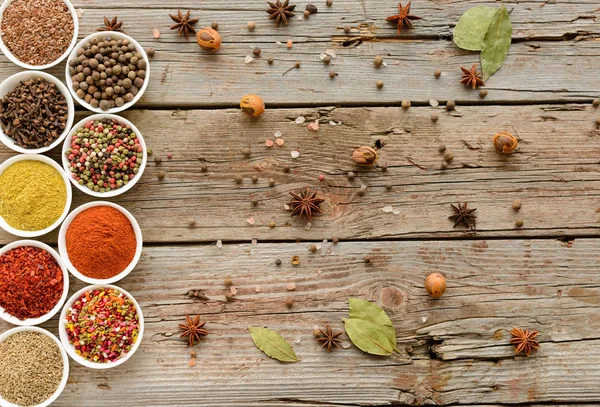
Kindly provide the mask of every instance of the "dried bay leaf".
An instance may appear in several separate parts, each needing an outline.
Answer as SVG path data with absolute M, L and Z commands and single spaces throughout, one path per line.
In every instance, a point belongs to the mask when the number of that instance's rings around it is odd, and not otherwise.
M 488 6 L 476 6 L 466 11 L 461 17 L 453 32 L 453 40 L 458 47 L 466 50 L 475 51 L 480 51 L 482 48 L 482 44 L 492 18 L 496 12 L 496 9 Z
M 258 327 L 248 327 L 249 331 L 256 346 L 268 356 L 277 360 L 290 363 L 297 362 L 300 360 L 296 355 L 290 344 L 278 333 L 270 329 Z
M 491 20 L 482 44 L 481 59 L 483 78 L 484 82 L 501 67 L 507 55 L 511 42 L 512 30 L 512 26 L 508 12 L 503 4 L 494 14 Z
M 344 320 L 346 330 L 350 338 L 355 345 L 365 352 L 377 355 L 390 355 L 396 348 L 396 336 L 395 329 L 388 315 L 377 305 L 368 301 L 354 298 L 349 298 L 349 318 Z

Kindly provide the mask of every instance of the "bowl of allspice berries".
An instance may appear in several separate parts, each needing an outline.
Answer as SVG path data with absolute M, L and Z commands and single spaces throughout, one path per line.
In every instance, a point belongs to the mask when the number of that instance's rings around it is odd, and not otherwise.
M 149 60 L 146 53 L 139 43 L 132 38 L 120 32 L 95 32 L 79 42 L 70 55 L 66 68 L 66 77 L 67 85 L 75 100 L 87 109 L 97 113 L 118 113 L 131 107 L 140 99 L 148 86 L 150 73 Z

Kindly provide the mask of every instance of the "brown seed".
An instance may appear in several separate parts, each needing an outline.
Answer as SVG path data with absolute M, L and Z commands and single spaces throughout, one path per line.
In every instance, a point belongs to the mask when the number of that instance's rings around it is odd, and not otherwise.
M 334 244 L 338 244 L 339 242 L 339 238 L 337 237 L 336 237 L 332 238 L 333 245 Z
M 267 61 L 269 65 L 271 65 L 275 62 L 274 61 L 273 57 L 269 57 Z
M 373 259 L 372 258 L 371 256 L 365 256 L 363 259 L 363 261 L 367 264 L 371 264 Z
M 230 277 L 227 277 L 224 281 L 224 285 L 225 287 L 229 287 L 233 286 L 233 283 Z
M 251 204 L 254 206 L 258 206 L 259 202 L 260 201 L 256 198 L 252 198 L 251 200 Z
M 331 60 L 331 56 L 330 55 L 326 55 L 322 60 L 326 65 L 330 64 Z
M 250 157 L 251 153 L 251 149 L 249 148 L 245 148 L 242 150 L 242 154 L 247 158 Z
M 432 273 L 426 278 L 425 283 L 425 287 L 429 295 L 434 298 L 438 298 L 442 296 L 446 290 L 447 285 L 446 284 L 446 280 L 444 276 L 438 273 Z
M 253 53 L 255 57 L 260 57 L 261 53 L 261 49 L 259 48 L 254 48 Z
M 451 151 L 446 151 L 444 155 L 444 159 L 447 163 L 451 163 L 454 160 L 455 156 L 453 152 Z
M 303 14 L 305 19 L 309 18 L 311 13 L 310 12 L 309 10 L 304 10 Z
M 405 110 L 409 109 L 411 106 L 411 102 L 407 100 L 403 100 L 402 103 L 402 108 Z
M 387 182 L 385 185 L 385 186 L 388 191 L 392 190 L 393 186 L 392 182 Z
M 385 164 L 381 164 L 380 167 L 382 171 L 383 172 L 387 172 L 388 168 L 388 165 L 384 163 Z
M 441 75 L 442 74 L 441 70 L 437 69 L 434 72 L 434 76 L 437 78 L 439 78 Z
M 600 99 L 594 99 L 592 103 L 593 107 L 599 107 L 600 105 Z
M 191 350 L 190 353 L 190 357 L 192 358 L 196 358 L 197 356 L 197 352 L 195 350 Z
M 243 112 L 248 115 L 253 117 L 257 117 L 263 114 L 265 110 L 265 106 L 264 102 L 261 97 L 253 94 L 249 94 L 242 97 L 240 103 L 240 107 Z
M 437 114 L 433 113 L 434 114 L 431 114 L 430 118 L 433 123 L 434 121 L 434 123 L 438 121 L 439 117 Z
M 298 256 L 293 256 L 291 260 L 291 264 L 295 266 L 299 265 L 300 263 L 300 257 Z
M 247 25 L 248 30 L 252 32 L 253 31 L 256 29 L 256 23 L 254 22 L 248 22 Z
M 518 228 L 522 228 L 524 224 L 524 221 L 521 219 L 520 219 L 515 222 L 515 226 Z
M 314 244 L 313 244 L 309 246 L 309 251 L 313 253 L 317 251 L 318 249 L 316 245 Z
M 600 127 L 600 118 L 596 119 L 595 123 L 597 124 L 595 125 Z
M 251 179 L 253 183 L 257 183 L 259 179 L 258 174 L 257 176 L 256 174 L 252 176 Z
M 163 181 L 165 177 L 165 173 L 161 171 L 161 173 L 160 171 L 157 175 L 158 180 L 162 181 L 162 179 Z
M 155 49 L 153 48 L 147 48 L 146 51 L 147 56 L 151 58 L 154 57 L 155 53 Z
M 502 132 L 494 135 L 493 142 L 495 149 L 499 152 L 503 154 L 510 154 L 514 152 L 518 146 L 518 142 L 516 138 L 511 134 L 507 132 Z
M 242 176 L 238 175 L 235 175 L 233 178 L 236 184 L 242 184 L 243 180 Z
M 317 7 L 313 4 L 308 4 L 306 7 L 306 11 L 309 11 L 310 14 L 316 14 L 318 11 Z
M 488 95 L 488 91 L 486 90 L 480 90 L 479 94 L 480 98 L 484 98 Z
M 451 111 L 455 109 L 456 105 L 456 104 L 453 100 L 449 100 L 448 102 L 447 100 L 446 109 L 447 111 Z
M 161 164 L 162 160 L 162 158 L 158 156 L 157 155 L 154 159 L 154 160 L 157 165 L 160 164 Z
M 208 170 L 208 166 L 205 164 L 204 163 L 201 167 L 201 171 L 203 172 L 207 172 Z
M 291 298 L 287 298 L 285 302 L 287 308 L 292 308 L 294 304 L 294 300 Z
M 374 58 L 373 62 L 375 66 L 375 67 L 379 67 L 383 64 L 383 60 L 382 56 L 378 55 L 377 54 Z
M 442 162 L 444 163 L 441 163 L 440 168 L 442 170 L 444 170 L 448 168 L 448 164 L 446 162 Z
M 331 7 L 333 3 L 333 0 L 326 0 L 326 5 L 329 7 Z
M 217 21 L 212 21 L 211 24 L 211 28 L 214 30 L 218 30 L 218 27 L 219 25 Z
M 269 185 L 270 186 L 272 187 L 276 185 L 276 181 L 272 178 L 271 177 L 268 181 Z
M 196 220 L 194 219 L 190 219 L 188 222 L 188 226 L 190 227 L 194 227 L 196 224 Z
M 376 87 L 379 89 L 382 89 L 384 86 L 384 82 L 380 80 L 379 79 L 376 83 Z
M 336 77 L 338 74 L 334 71 L 330 71 L 329 73 L 329 77 L 332 79 Z
M 512 204 L 512 209 L 515 211 L 519 211 L 521 209 L 522 205 L 521 201 L 517 199 L 518 200 L 514 200 Z
M 290 173 L 291 169 L 289 166 L 285 166 L 284 168 L 283 166 L 283 172 L 286 173 Z
M 270 221 L 268 225 L 270 229 L 271 228 L 272 229 L 276 227 L 276 222 L 272 221 Z
M 440 144 L 438 147 L 438 151 L 441 153 L 445 152 L 446 150 L 446 146 L 444 144 Z
M 348 172 L 347 176 L 348 180 L 354 180 L 356 176 L 354 172 Z
M 276 259 L 275 264 L 278 266 L 280 266 L 282 263 L 281 259 Z
M 344 32 L 347 34 L 350 33 L 351 29 L 352 28 L 348 25 L 347 24 L 344 28 Z

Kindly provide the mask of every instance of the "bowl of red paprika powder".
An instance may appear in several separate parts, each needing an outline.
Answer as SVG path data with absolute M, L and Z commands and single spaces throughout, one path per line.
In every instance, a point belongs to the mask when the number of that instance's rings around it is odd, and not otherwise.
M 47 321 L 59 312 L 66 300 L 69 288 L 69 276 L 65 265 L 58 253 L 46 244 L 32 240 L 21 240 L 6 245 L 0 251 L 0 318 L 11 324 L 25 326 L 37 325 Z
M 99 370 L 108 369 L 121 365 L 131 358 L 140 346 L 144 332 L 144 320 L 142 310 L 139 304 L 131 294 L 119 287 L 112 285 L 91 285 L 76 292 L 66 303 L 61 313 L 59 325 L 59 333 L 60 339 L 68 355 L 76 362 L 86 367 Z M 111 332 L 111 335 L 104 335 L 103 332 Z
M 64 222 L 59 232 L 58 243 L 59 251 L 67 268 L 76 278 L 89 284 L 112 284 L 126 277 L 134 269 L 141 257 L 143 242 L 141 228 L 131 213 L 119 205 L 109 202 L 97 201 L 82 205 L 71 212 Z

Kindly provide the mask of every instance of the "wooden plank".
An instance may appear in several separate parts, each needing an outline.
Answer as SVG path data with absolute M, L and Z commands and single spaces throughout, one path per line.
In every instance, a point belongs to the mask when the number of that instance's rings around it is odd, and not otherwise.
M 142 226 L 146 242 L 198 242 L 267 240 L 272 241 L 339 239 L 506 237 L 581 235 L 594 236 L 598 233 L 598 214 L 600 134 L 593 124 L 600 111 L 589 105 L 502 106 L 458 107 L 456 112 L 445 112 L 441 107 L 353 109 L 341 108 L 268 110 L 260 120 L 250 120 L 237 110 L 131 111 L 126 116 L 139 127 L 148 144 L 162 160 L 161 165 L 151 162 L 139 184 L 126 194 L 113 200 L 132 211 Z M 309 185 L 322 191 L 324 215 L 313 219 L 311 230 L 305 230 L 306 221 L 290 217 L 284 206 L 289 200 L 289 191 L 296 191 Z M 350 158 L 354 147 L 373 144 L 379 139 L 386 144 L 380 151 L 380 164 L 388 164 L 388 170 L 357 168 Z M 477 233 L 452 227 L 450 203 L 467 202 L 478 211 Z M 507 130 L 521 138 L 519 151 L 511 156 L 498 155 L 492 145 L 492 134 Z M 457 157 L 447 170 L 440 170 L 443 159 L 437 148 L 443 142 Z M 300 116 L 321 121 L 320 132 L 312 132 L 294 122 Z M 285 147 L 267 148 L 263 143 L 277 131 L 282 131 Z M 523 209 L 517 214 L 510 208 L 514 199 L 523 201 Z M 74 206 L 91 200 L 76 190 Z M 4 146 L 0 151 L 0 160 L 6 159 L 11 153 Z M 519 231 L 513 226 L 520 217 L 526 225 Z M 440 120 L 434 125 L 429 118 L 432 113 L 439 114 Z M 350 170 L 357 174 L 355 181 L 349 181 L 346 176 Z M 297 149 L 302 153 L 298 159 L 293 159 L 290 152 Z M 245 178 L 240 186 L 233 180 L 236 175 Z M 364 196 L 358 196 L 362 184 L 368 187 Z M 2 243 L 13 239 L 6 234 L 0 234 Z M 252 149 L 249 159 L 242 153 L 246 147 Z M 167 175 L 162 182 L 157 179 L 159 171 Z M 201 173 L 201 163 L 207 164 L 207 173 Z M 250 180 L 253 175 L 259 175 L 256 185 Z M 250 201 L 255 198 L 260 202 L 255 208 Z M 191 219 L 196 221 L 194 228 L 187 225 Z M 391 191 L 386 190 L 386 183 L 394 185 Z M 329 121 L 343 123 L 338 126 L 329 125 Z M 323 183 L 318 180 L 320 174 L 326 175 Z M 167 153 L 173 153 L 173 160 L 166 159 Z M 275 180 L 275 186 L 269 187 L 269 179 Z M 268 227 L 273 220 L 278 227 Z
M 192 406 L 202 402 L 217 406 L 335 405 L 369 406 L 411 404 L 433 404 L 600 403 L 597 379 L 600 350 L 598 301 L 600 239 L 578 239 L 569 243 L 552 240 L 533 240 L 366 242 L 325 244 L 315 253 L 308 252 L 306 244 L 275 244 L 207 246 L 147 246 L 137 269 L 121 285 L 139 299 L 146 317 L 146 334 L 139 353 L 122 367 L 101 372 L 74 366 L 67 388 L 57 406 L 95 406 L 100 399 L 107 405 L 117 405 L 126 394 L 129 405 L 179 406 Z M 327 355 L 312 338 L 313 327 L 328 324 L 341 330 L 349 296 L 372 300 L 386 309 L 396 327 L 400 355 L 387 358 L 367 356 L 355 348 L 343 349 Z M 248 325 L 263 326 L 278 330 L 294 347 L 302 362 L 293 365 L 281 364 L 264 356 L 254 347 L 247 331 Z M 198 365 L 188 368 L 189 350 L 178 336 L 177 324 L 185 314 L 201 313 L 211 334 L 197 347 Z M 541 350 L 531 358 L 516 356 L 508 341 L 512 327 L 540 330 Z M 448 290 L 441 300 L 430 300 L 423 288 L 423 280 L 429 272 L 444 272 L 448 281 Z M 229 275 L 239 293 L 232 302 L 226 302 L 224 280 Z M 301 264 L 295 268 L 289 263 L 293 254 L 301 256 Z M 287 297 L 295 300 L 292 310 L 285 307 Z M 373 257 L 370 265 L 361 261 L 365 254 Z M 289 282 L 296 283 L 296 291 L 285 290 Z M 200 292 L 199 298 L 186 295 L 192 289 Z M 55 331 L 56 319 L 44 325 Z M 274 265 L 277 258 L 284 260 L 281 266 Z M 74 282 L 71 292 L 82 286 Z M 1 323 L 1 332 L 9 327 Z
M 451 41 L 435 39 L 449 37 L 449 28 L 472 2 L 440 4 L 432 2 L 421 4 L 429 8 L 422 14 L 436 17 L 419 21 L 415 31 L 398 38 L 393 28 L 384 21 L 386 9 L 373 0 L 361 8 L 351 1 L 345 1 L 304 21 L 294 21 L 289 27 L 276 29 L 268 19 L 263 7 L 250 2 L 232 8 L 227 2 L 194 3 L 203 26 L 214 20 L 219 21 L 224 40 L 223 50 L 211 55 L 202 52 L 192 39 L 188 42 L 177 38 L 168 28 L 171 9 L 163 9 L 163 3 L 152 3 L 148 7 L 120 9 L 117 2 L 102 2 L 104 8 L 85 9 L 81 21 L 81 36 L 92 33 L 106 14 L 118 14 L 126 23 L 125 30 L 146 47 L 154 47 L 158 51 L 151 65 L 151 83 L 139 107 L 195 107 L 236 106 L 245 93 L 261 94 L 269 106 L 285 106 L 341 104 L 349 106 L 398 104 L 402 98 L 426 105 L 429 99 L 455 100 L 471 104 L 480 104 L 479 92 L 470 90 L 460 83 L 461 66 L 469 67 L 478 61 L 478 54 L 459 50 Z M 523 28 L 515 28 L 515 32 L 538 39 L 513 44 L 503 68 L 488 81 L 486 102 L 586 101 L 598 96 L 600 80 L 594 69 L 600 64 L 600 41 L 544 41 L 549 38 L 557 39 L 574 31 L 588 31 L 597 36 L 599 30 L 591 18 L 572 19 L 579 15 L 594 16 L 593 1 L 541 6 L 541 2 L 523 2 L 514 5 L 513 21 L 523 23 Z M 365 39 L 359 47 L 344 47 L 345 38 L 342 28 L 347 22 L 354 26 L 368 20 L 362 33 L 354 32 Z M 18 72 L 19 68 L 2 56 L 0 60 L 0 78 Z M 328 66 L 322 63 L 319 55 L 327 49 L 334 49 L 338 57 Z M 263 57 L 249 64 L 243 62 L 255 47 L 261 47 Z M 387 67 L 375 68 L 372 63 L 373 56 L 384 55 Z M 260 25 L 255 32 L 249 34 L 244 24 L 255 19 Z M 297 60 L 302 63 L 301 68 L 283 75 Z M 50 71 L 64 78 L 64 64 Z M 159 28 L 162 33 L 158 41 L 151 36 L 153 28 Z M 436 80 L 432 74 L 437 68 L 443 71 L 442 77 Z M 191 6 L 190 1 L 172 5 L 173 8 Z M 380 91 L 374 84 L 381 79 L 386 85 Z M 295 45 L 290 51 L 284 45 L 291 38 Z M 333 81 L 328 74 L 331 69 L 339 74 Z M 266 64 L 268 56 L 276 59 L 273 65 Z M 378 29 L 365 28 L 376 21 Z M 369 41 L 373 30 L 378 41 Z

